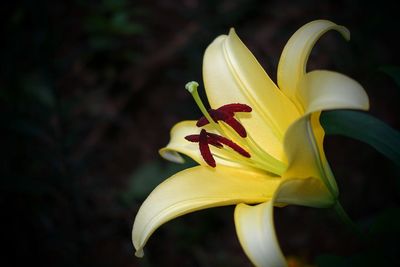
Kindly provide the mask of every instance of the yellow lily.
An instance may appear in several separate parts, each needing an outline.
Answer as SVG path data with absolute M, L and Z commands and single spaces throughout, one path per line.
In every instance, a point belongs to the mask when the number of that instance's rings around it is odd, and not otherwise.
M 135 219 L 132 235 L 137 257 L 143 256 L 143 248 L 151 235 L 159 226 L 176 217 L 202 209 L 227 205 L 236 205 L 234 219 L 239 240 L 246 254 L 255 266 L 287 266 L 276 238 L 273 219 L 273 207 L 294 204 L 315 207 L 329 207 L 337 202 L 338 189 L 323 150 L 324 131 L 319 122 L 321 110 L 340 109 L 369 109 L 368 97 L 361 85 L 345 75 L 325 70 L 306 71 L 306 65 L 311 50 L 318 39 L 329 30 L 336 30 L 349 40 L 349 31 L 344 27 L 325 20 L 315 20 L 301 27 L 290 39 L 283 50 L 278 67 L 277 87 L 233 30 L 215 39 L 206 50 L 203 63 L 204 84 L 211 109 L 207 112 L 198 95 L 196 83 L 188 83 L 187 88 L 192 94 L 204 115 L 203 121 L 183 121 L 173 127 L 169 144 L 160 150 L 160 155 L 171 161 L 183 162 L 180 152 L 194 159 L 200 165 L 182 171 L 169 178 L 155 188 L 142 205 Z M 225 119 L 212 113 L 227 107 L 240 107 L 241 110 L 223 112 Z

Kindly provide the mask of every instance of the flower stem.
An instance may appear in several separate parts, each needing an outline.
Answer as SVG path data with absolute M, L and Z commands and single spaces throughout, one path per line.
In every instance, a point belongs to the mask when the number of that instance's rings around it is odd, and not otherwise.
M 333 208 L 340 219 L 348 228 L 349 230 L 358 236 L 360 240 L 365 241 L 365 236 L 363 232 L 361 230 L 356 223 L 352 220 L 351 219 L 342 206 L 339 201 L 336 201 L 336 202 L 333 207 Z

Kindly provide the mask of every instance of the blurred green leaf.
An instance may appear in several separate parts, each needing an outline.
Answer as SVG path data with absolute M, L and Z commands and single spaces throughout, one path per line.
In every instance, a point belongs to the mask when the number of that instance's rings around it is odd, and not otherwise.
M 140 25 L 130 21 L 129 18 L 128 14 L 124 12 L 121 12 L 117 13 L 112 17 L 110 22 L 112 27 L 112 31 L 119 34 L 128 35 L 135 34 L 143 32 L 143 27 Z
M 91 33 L 94 33 L 106 35 L 129 35 L 143 32 L 143 26 L 130 21 L 129 15 L 124 12 L 119 12 L 114 14 L 110 17 L 96 14 L 89 17 L 87 19 L 85 22 L 85 29 Z
M 182 170 L 196 165 L 196 163 L 191 160 L 187 159 L 184 164 L 179 164 L 161 161 L 153 161 L 145 164 L 140 167 L 131 175 L 130 179 L 130 183 L 126 192 L 122 195 L 122 199 L 125 203 L 129 203 L 135 199 L 143 199 L 159 184 L 165 179 Z
M 380 70 L 391 77 L 399 88 L 400 86 L 400 67 L 396 66 L 384 66 L 380 68 Z
M 354 111 L 340 110 L 332 111 L 324 112 L 321 117 L 321 123 L 327 135 L 343 135 L 366 143 L 370 145 L 385 156 L 400 166 L 400 133 L 392 128 L 382 121 L 366 113 Z
M 55 106 L 55 98 L 50 88 L 43 84 L 36 84 L 29 87 L 26 87 L 24 93 L 28 96 L 42 105 L 46 107 L 51 108 Z

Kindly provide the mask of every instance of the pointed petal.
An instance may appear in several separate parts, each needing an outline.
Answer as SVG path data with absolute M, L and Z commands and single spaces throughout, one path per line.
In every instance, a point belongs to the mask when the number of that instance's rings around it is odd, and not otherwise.
M 179 163 L 183 163 L 184 161 L 183 157 L 179 154 L 181 153 L 191 158 L 195 161 L 201 165 L 207 165 L 202 156 L 199 149 L 199 143 L 191 142 L 185 139 L 186 136 L 197 134 L 198 135 L 202 129 L 196 126 L 196 121 L 183 121 L 176 124 L 171 130 L 170 136 L 170 140 L 166 147 L 160 149 L 159 152 L 163 158 L 173 162 Z M 239 163 L 234 161 L 226 160 L 228 158 L 224 150 L 225 148 L 220 149 L 216 147 L 211 146 L 210 149 L 212 153 L 215 157 L 216 163 L 218 165 L 232 166 L 246 168 Z M 203 127 L 207 132 L 212 133 L 213 131 L 210 125 Z
M 251 206 L 244 204 L 237 204 L 235 211 L 235 222 L 237 234 L 240 242 L 246 254 L 251 260 L 254 265 L 260 267 L 280 267 L 287 266 L 286 262 L 279 245 L 275 232 L 273 217 L 273 201 L 269 201 L 255 206 Z
M 245 127 L 249 134 L 253 133 L 253 139 L 268 153 L 278 159 L 284 158 L 283 151 L 281 143 L 285 132 L 287 128 L 299 115 L 294 105 L 282 93 L 271 80 L 251 53 L 232 29 L 228 36 L 219 36 L 207 49 L 204 56 L 203 69 L 204 82 L 207 95 L 211 107 L 215 109 L 227 104 L 234 103 L 242 103 L 250 106 L 253 110 L 250 114 L 244 113 L 235 115 Z
M 298 85 L 303 75 L 305 74 L 308 58 L 313 47 L 318 39 L 329 30 L 336 30 L 341 33 L 346 40 L 350 39 L 350 34 L 347 28 L 335 24 L 326 20 L 315 20 L 303 26 L 297 31 L 291 37 L 284 48 L 279 62 L 277 75 L 278 85 L 283 92 L 298 105 L 298 101 L 296 97 L 296 93 Z
M 369 101 L 368 96 L 361 85 L 356 81 L 342 74 L 335 72 L 323 70 L 315 70 L 317 71 L 308 72 L 303 78 L 299 86 L 298 97 L 306 113 L 309 113 L 317 111 L 333 109 L 356 109 L 367 110 L 369 107 Z
M 307 115 L 301 118 L 289 127 L 288 131 L 285 136 L 284 144 L 285 150 L 288 156 L 289 166 L 283 177 L 289 180 L 283 184 L 276 201 L 288 204 L 296 204 L 317 207 L 324 207 L 333 204 L 338 194 L 338 189 L 335 180 L 325 156 L 323 145 L 324 131 L 319 122 L 320 112 Z
M 132 234 L 133 243 L 137 251 L 136 255 L 143 255 L 142 249 L 150 236 L 159 226 L 172 219 L 194 211 L 212 207 L 228 205 L 240 203 L 259 203 L 270 199 L 282 179 L 276 178 L 272 178 L 261 172 L 256 172 L 242 169 L 220 166 L 216 168 L 197 166 L 180 172 L 169 178 L 158 186 L 148 197 L 142 205 L 135 219 Z

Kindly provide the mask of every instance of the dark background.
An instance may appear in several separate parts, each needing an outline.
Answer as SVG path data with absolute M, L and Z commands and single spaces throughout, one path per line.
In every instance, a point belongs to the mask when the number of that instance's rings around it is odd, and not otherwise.
M 218 208 L 194 213 L 175 220 L 161 227 L 148 242 L 143 260 L 135 258 L 130 236 L 131 226 L 139 206 L 154 186 L 173 173 L 185 167 L 160 160 L 157 150 L 168 142 L 170 128 L 180 120 L 197 118 L 199 113 L 189 94 L 183 89 L 186 82 L 192 80 L 201 81 L 201 61 L 204 50 L 214 38 L 234 27 L 274 80 L 279 57 L 285 43 L 294 31 L 311 20 L 323 18 L 348 27 L 352 35 L 351 42 L 346 42 L 333 31 L 322 38 L 311 55 L 309 69 L 322 68 L 337 70 L 354 78 L 364 86 L 370 97 L 372 114 L 399 130 L 400 91 L 394 80 L 382 70 L 399 64 L 399 30 L 398 7 L 394 1 L 260 1 L 140 0 L 66 1 L 21 1 L 3 1 L 0 8 L 2 26 L 0 96 L 1 238 L 3 245 L 1 264 L 5 266 L 22 266 L 28 264 L 42 266 L 251 266 L 237 241 L 233 221 L 233 207 Z M 398 238 L 399 171 L 393 163 L 365 144 L 344 137 L 327 136 L 326 150 L 341 191 L 340 198 L 347 211 L 366 230 L 381 218 L 372 250 L 349 233 L 330 210 L 290 207 L 276 210 L 276 225 L 281 245 L 286 255 L 291 257 L 293 266 L 302 266 L 306 263 L 322 266 L 345 266 L 350 260 L 372 264 L 388 262 L 380 266 L 392 266 L 398 252 Z

